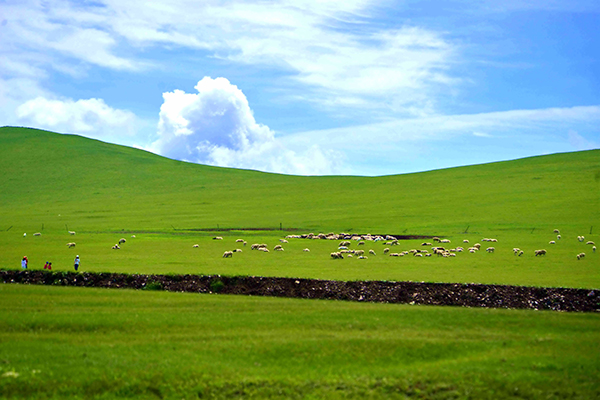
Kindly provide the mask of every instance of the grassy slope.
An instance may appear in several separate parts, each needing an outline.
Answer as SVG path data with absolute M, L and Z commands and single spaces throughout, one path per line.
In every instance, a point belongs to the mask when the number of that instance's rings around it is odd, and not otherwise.
M 118 271 L 148 273 L 205 273 L 270 275 L 332 279 L 358 279 L 451 281 L 551 286 L 600 287 L 600 272 L 589 249 L 574 239 L 581 233 L 598 242 L 598 234 L 588 235 L 591 225 L 599 232 L 600 151 L 579 152 L 397 176 L 373 177 L 300 177 L 204 166 L 170 160 L 136 149 L 103 143 L 77 136 L 20 128 L 0 128 L 0 166 L 6 173 L 0 179 L 2 212 L 0 216 L 0 267 L 15 267 L 25 253 L 36 269 L 51 260 L 56 269 L 69 269 L 75 254 L 81 255 L 87 271 Z M 248 251 L 232 260 L 222 260 L 222 252 L 239 246 L 233 242 L 238 236 L 253 242 L 277 243 L 282 232 L 225 232 L 223 244 L 209 240 L 211 233 L 172 230 L 189 228 L 240 227 L 279 227 L 279 223 L 306 231 L 340 231 L 447 235 L 457 244 L 465 238 L 478 242 L 483 236 L 499 238 L 498 251 L 491 257 L 483 253 L 469 258 L 468 254 L 449 260 L 373 257 L 363 262 L 332 263 L 326 255 L 337 248 L 335 243 L 290 243 L 285 254 L 258 254 Z M 554 227 L 560 228 L 565 238 L 551 250 L 551 256 L 544 259 L 533 257 L 533 249 L 547 247 Z M 139 234 L 118 252 L 109 251 L 125 229 Z M 527 257 L 514 258 L 511 249 L 517 246 L 527 251 Z M 419 247 L 420 241 L 403 242 L 401 250 Z M 588 251 L 586 262 L 578 262 L 574 256 L 581 251 Z M 378 254 L 382 256 L 383 245 L 369 244 Z M 67 250 L 65 243 L 76 240 L 77 248 Z M 33 238 L 30 233 L 43 230 L 43 238 Z M 77 237 L 68 236 L 65 227 L 78 232 Z M 313 250 L 309 255 L 300 251 L 307 245 Z M 200 243 L 200 249 L 191 249 L 194 243 Z
M 468 227 L 481 230 L 490 227 L 551 228 L 555 225 L 587 231 L 600 216 L 600 150 L 563 154 L 413 174 L 379 177 L 298 177 L 205 166 L 169 160 L 140 150 L 103 143 L 81 137 L 20 128 L 0 128 L 0 168 L 6 172 L 0 179 L 3 213 L 0 227 L 17 226 L 22 229 L 64 229 L 65 223 L 74 230 L 87 231 L 131 229 L 168 230 L 172 228 L 257 227 L 290 227 L 318 231 L 340 231 L 445 234 Z

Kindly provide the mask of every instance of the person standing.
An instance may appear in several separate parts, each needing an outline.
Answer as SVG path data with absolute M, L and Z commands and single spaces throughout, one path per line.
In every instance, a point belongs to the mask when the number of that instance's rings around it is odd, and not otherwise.
M 28 265 L 28 260 L 26 256 L 24 256 L 21 263 L 22 267 L 22 269 L 27 269 Z
M 80 264 L 80 260 L 79 255 L 77 255 L 74 261 L 74 267 L 75 271 L 79 271 L 78 270 Z

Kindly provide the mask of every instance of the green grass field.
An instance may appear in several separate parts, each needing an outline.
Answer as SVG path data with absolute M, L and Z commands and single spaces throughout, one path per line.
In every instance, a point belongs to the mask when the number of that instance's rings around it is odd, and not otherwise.
M 20 259 L 27 254 L 31 268 L 38 269 L 51 260 L 55 270 L 71 270 L 75 254 L 82 256 L 82 270 L 135 273 L 178 273 L 275 276 L 351 280 L 402 280 L 443 282 L 467 282 L 591 288 L 600 288 L 600 254 L 575 238 L 581 235 L 600 244 L 600 150 L 550 155 L 512 161 L 385 177 L 300 177 L 204 166 L 174 161 L 142 151 L 74 136 L 23 128 L 0 128 L 0 268 L 20 268 Z M 184 294 L 2 285 L 0 289 L 0 398 L 112 398 L 129 397 L 162 398 L 233 397 L 262 398 L 599 398 L 598 315 L 506 310 L 468 309 Z M 441 236 L 461 246 L 464 239 L 496 247 L 494 254 L 462 252 L 454 258 L 384 257 L 382 243 L 366 242 L 364 249 L 377 252 L 366 260 L 331 260 L 328 254 L 337 248 L 338 241 L 290 239 L 283 252 L 262 253 L 248 249 L 251 243 L 268 243 L 271 249 L 285 234 L 342 232 Z M 420 248 L 423 240 L 402 241 L 392 252 Z M 230 259 L 222 259 L 224 250 L 243 248 Z M 128 239 L 119 251 L 110 249 L 122 237 Z M 546 257 L 534 257 L 534 249 L 547 248 Z M 554 229 L 560 229 L 562 238 L 553 246 Z M 525 250 L 523 257 L 513 256 L 513 246 Z M 480 242 L 485 236 L 499 239 L 495 244 Z M 234 241 L 240 237 L 248 242 L 246 248 Z M 580 251 L 587 254 L 581 261 L 575 257 Z
M 594 314 L 415 306 L 191 294 L 141 291 L 2 285 L 0 289 L 0 392 L 4 397 L 41 398 L 121 398 L 134 397 L 157 398 L 415 398 L 597 398 L 600 394 L 600 366 L 598 362 L 600 319 Z

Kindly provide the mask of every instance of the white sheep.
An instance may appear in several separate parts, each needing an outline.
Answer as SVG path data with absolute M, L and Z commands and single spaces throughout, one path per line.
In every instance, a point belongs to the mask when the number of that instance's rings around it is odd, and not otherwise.
M 69 231 L 67 232 L 71 235 L 75 235 L 77 233 L 74 231 Z
M 588 241 L 587 243 L 586 241 L 586 245 L 594 245 L 596 244 L 592 241 Z
M 280 239 L 280 242 L 283 243 L 290 243 L 288 241 L 284 239 Z
M 560 231 L 558 229 L 554 229 L 554 231 L 553 232 L 557 234 L 560 234 Z
M 580 260 L 580 259 L 585 257 L 585 253 L 580 253 L 577 255 L 577 259 Z
M 557 236 L 557 240 L 560 240 L 562 236 L 559 234 Z
M 330 255 L 332 259 L 343 259 L 343 255 L 339 252 L 332 252 Z
M 231 258 L 233 256 L 233 252 L 231 251 L 226 251 L 224 252 L 222 257 L 225 258 Z
M 592 249 L 592 250 L 595 254 L 596 250 L 596 246 L 593 246 Z
M 67 246 L 70 248 L 75 247 L 76 245 L 76 243 L 72 242 L 68 243 L 67 242 Z
M 236 239 L 236 243 L 242 243 L 245 241 L 242 239 Z
M 534 250 L 535 256 L 541 256 L 546 255 L 547 251 L 544 249 Z
M 495 248 L 493 247 L 489 247 L 485 250 L 489 253 L 493 253 L 495 250 Z
M 310 252 L 310 249 L 306 248 L 302 250 L 304 251 L 302 252 Z
M 369 254 L 376 255 L 375 251 L 371 249 L 369 250 Z
M 116 244 L 111 248 L 114 249 L 118 249 L 116 250 L 120 249 L 120 246 L 117 244 Z
M 125 243 L 126 241 L 126 239 L 124 238 L 120 238 L 122 239 L 119 239 L 118 243 L 119 245 Z
M 235 253 L 238 252 L 236 253 L 240 253 L 243 251 L 240 249 L 234 249 L 233 252 Z
M 217 236 L 218 237 L 213 237 L 213 240 L 223 240 L 223 237 Z
M 585 239 L 585 237 L 583 236 L 578 236 L 578 240 L 579 242 L 583 242 Z
M 388 248 L 384 248 L 383 252 L 385 253 L 383 254 L 389 253 L 390 249 Z
M 469 240 L 468 239 L 464 239 L 463 242 L 463 243 L 468 244 L 469 242 Z
M 194 243 L 193 248 L 198 248 L 199 246 L 199 244 L 195 244 Z
M 553 244 L 551 245 L 556 244 L 556 241 L 553 240 L 549 242 L 549 244 Z
M 37 232 L 32 235 L 34 236 L 41 236 L 41 233 L 39 232 Z

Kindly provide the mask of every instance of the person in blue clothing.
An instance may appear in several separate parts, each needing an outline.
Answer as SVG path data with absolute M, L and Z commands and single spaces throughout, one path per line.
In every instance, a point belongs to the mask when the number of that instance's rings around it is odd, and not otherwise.
M 80 260 L 79 255 L 77 255 L 74 261 L 74 267 L 75 271 L 79 271 L 78 270 L 80 264 Z
M 27 269 L 28 265 L 28 260 L 26 256 L 24 256 L 22 260 L 21 265 L 23 269 Z

